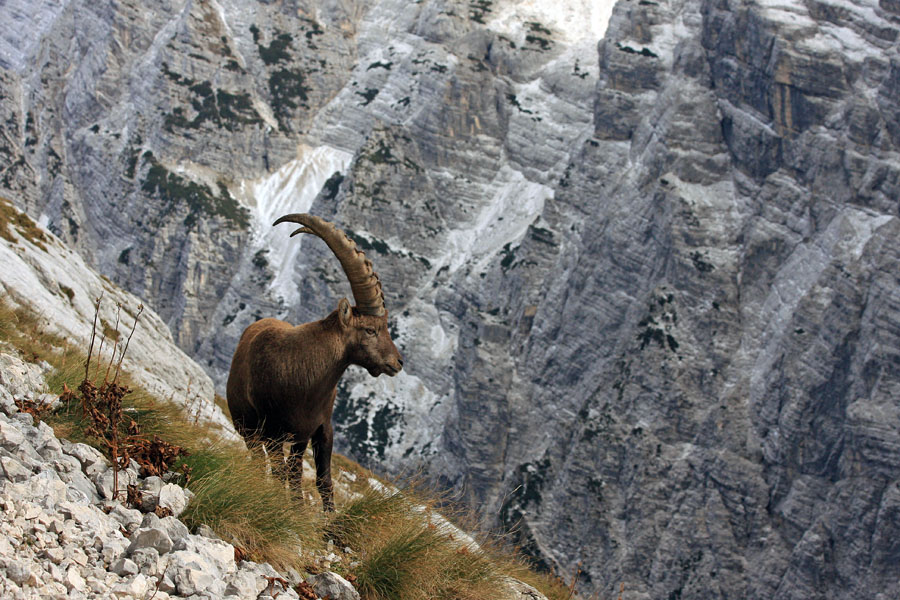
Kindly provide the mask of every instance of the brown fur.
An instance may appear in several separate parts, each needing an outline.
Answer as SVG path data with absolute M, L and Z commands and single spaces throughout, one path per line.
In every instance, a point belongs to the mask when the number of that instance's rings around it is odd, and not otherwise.
M 336 310 L 324 319 L 296 326 L 270 317 L 253 323 L 244 331 L 235 351 L 227 384 L 227 401 L 237 431 L 251 444 L 262 442 L 270 457 L 281 457 L 281 442 L 294 442 L 288 461 L 288 475 L 295 490 L 299 493 L 302 474 L 302 455 L 311 440 L 316 464 L 316 482 L 325 510 L 333 510 L 333 493 L 330 470 L 333 436 L 331 420 L 338 381 L 347 367 L 352 364 L 364 367 L 373 377 L 381 374 L 396 375 L 402 368 L 402 359 L 389 334 L 386 313 L 382 316 L 365 315 L 351 308 L 347 299 L 341 299 Z

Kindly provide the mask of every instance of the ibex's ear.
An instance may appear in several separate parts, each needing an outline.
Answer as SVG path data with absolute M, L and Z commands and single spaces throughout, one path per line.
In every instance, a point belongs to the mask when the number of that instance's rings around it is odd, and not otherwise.
M 340 323 L 345 327 L 349 327 L 351 319 L 352 314 L 352 310 L 349 302 L 346 298 L 342 298 L 338 304 L 338 315 Z

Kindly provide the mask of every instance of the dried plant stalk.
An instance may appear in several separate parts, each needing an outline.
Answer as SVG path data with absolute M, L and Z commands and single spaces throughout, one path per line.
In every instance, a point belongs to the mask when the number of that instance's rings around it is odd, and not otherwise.
M 118 381 L 122 363 L 144 307 L 140 304 L 131 330 L 117 361 L 112 381 L 109 376 L 115 356 L 115 343 L 110 351 L 110 359 L 100 386 L 90 379 L 90 365 L 92 358 L 102 297 L 97 297 L 88 357 L 85 364 L 85 377 L 78 388 L 82 413 L 88 420 L 86 433 L 100 442 L 109 452 L 112 458 L 113 478 L 113 500 L 119 495 L 119 470 L 127 467 L 133 458 L 138 463 L 144 476 L 155 475 L 160 476 L 166 473 L 179 456 L 186 454 L 184 449 L 154 436 L 152 440 L 143 435 L 138 424 L 130 418 L 126 426 L 123 421 L 123 399 L 132 390 Z M 67 388 L 60 400 L 68 406 L 75 397 L 75 393 Z M 97 374 L 100 370 L 104 337 L 99 345 L 97 360 Z M 118 304 L 115 331 L 117 338 L 122 304 Z M 135 497 L 132 492 L 131 501 Z

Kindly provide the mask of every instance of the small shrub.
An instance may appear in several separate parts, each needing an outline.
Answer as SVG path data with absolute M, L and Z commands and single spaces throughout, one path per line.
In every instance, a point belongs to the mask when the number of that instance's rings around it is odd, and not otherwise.
M 257 29 L 253 34 L 261 58 L 265 64 L 270 66 L 282 62 L 289 61 L 291 57 L 289 50 L 291 47 L 293 39 L 292 35 L 288 33 L 280 33 L 275 36 L 267 47 L 259 43 L 259 33 Z
M 235 200 L 228 191 L 226 186 L 220 182 L 218 188 L 218 193 L 214 193 L 207 185 L 194 182 L 168 170 L 151 155 L 144 157 L 151 165 L 141 187 L 145 193 L 159 197 L 164 203 L 166 211 L 171 211 L 180 206 L 185 205 L 187 209 L 187 214 L 184 220 L 185 227 L 192 228 L 202 216 L 217 216 L 225 219 L 242 229 L 249 227 L 248 211 Z
M 61 283 L 57 283 L 58 287 L 61 292 L 66 296 L 70 303 L 72 303 L 74 298 L 74 291 L 73 289 Z
M 42 419 L 49 411 L 52 405 L 49 403 L 46 404 L 39 401 L 25 399 L 17 400 L 13 401 L 20 411 L 31 415 L 36 423 L 39 423 Z
M 138 422 L 123 412 L 123 398 L 132 391 L 128 386 L 119 382 L 121 366 L 144 306 L 139 306 L 131 331 L 118 357 L 115 370 L 109 378 L 116 355 L 116 343 L 120 337 L 118 328 L 121 304 L 118 309 L 115 327 L 104 333 L 104 339 L 109 339 L 113 345 L 101 383 L 97 384 L 96 374 L 102 371 L 102 342 L 98 350 L 94 378 L 90 377 L 101 299 L 97 298 L 89 351 L 85 363 L 84 377 L 77 389 L 77 394 L 65 384 L 60 399 L 67 408 L 74 402 L 79 403 L 85 435 L 110 455 L 114 474 L 113 483 L 113 498 L 118 497 L 118 474 L 120 469 L 127 467 L 132 459 L 138 463 L 144 476 L 160 476 L 166 473 L 185 451 L 180 447 L 165 441 L 157 436 L 148 437 L 144 435 Z M 130 494 L 134 501 L 134 491 Z M 104 329 L 110 327 L 104 323 Z
M 268 86 L 271 97 L 271 105 L 282 130 L 289 131 L 293 111 L 301 107 L 305 107 L 310 89 L 306 84 L 306 78 L 300 70 L 283 68 L 271 73 L 268 82 Z
M 356 94 L 362 96 L 365 101 L 359 104 L 362 106 L 366 106 L 373 101 L 375 97 L 379 94 L 379 90 L 375 88 L 368 88 L 363 92 L 356 92 Z

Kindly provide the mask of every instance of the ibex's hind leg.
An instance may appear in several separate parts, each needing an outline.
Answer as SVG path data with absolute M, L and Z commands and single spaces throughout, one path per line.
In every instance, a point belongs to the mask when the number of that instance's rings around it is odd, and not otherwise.
M 323 503 L 323 511 L 334 511 L 333 492 L 333 487 L 331 475 L 331 462 L 333 439 L 333 430 L 330 420 L 317 429 L 312 438 L 312 444 L 316 469 L 316 484 Z
M 288 459 L 288 479 L 291 490 L 297 497 L 302 498 L 302 490 L 303 456 L 308 444 L 308 439 L 295 436 L 293 441 Z
M 238 433 L 242 436 L 248 449 L 255 455 L 262 460 L 266 467 L 266 472 L 281 476 L 283 453 L 281 449 L 281 444 L 266 436 L 259 420 L 253 414 L 233 414 L 233 422 Z
M 267 438 L 263 438 L 260 444 L 255 445 L 257 450 L 264 449 L 266 457 L 268 468 L 273 476 L 284 481 L 286 468 L 284 457 L 283 442 L 274 440 Z

